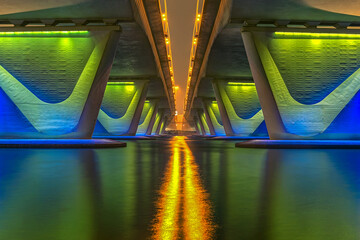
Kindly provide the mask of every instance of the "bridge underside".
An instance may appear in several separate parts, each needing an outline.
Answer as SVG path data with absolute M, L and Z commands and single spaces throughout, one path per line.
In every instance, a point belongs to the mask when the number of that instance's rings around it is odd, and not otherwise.
M 186 112 L 187 119 L 192 122 L 199 134 L 203 134 L 197 112 L 201 111 L 205 113 L 210 134 L 249 137 L 261 137 L 268 136 L 272 139 L 360 139 L 360 126 L 357 122 L 358 116 L 358 93 L 360 86 L 358 82 L 360 65 L 358 53 L 360 48 L 360 18 L 357 16 L 360 12 L 356 12 L 349 7 L 332 0 L 322 4 L 318 1 L 270 1 L 256 1 L 234 0 L 205 2 L 203 15 L 208 14 L 202 21 L 203 32 L 199 34 L 199 43 L 191 78 L 190 86 L 195 86 L 193 91 L 189 91 Z M 209 18 L 211 6 L 217 4 L 221 7 L 213 16 Z M 207 28 L 206 24 L 211 24 L 212 28 Z M 202 102 L 202 107 L 197 103 Z
M 127 0 L 110 0 L 105 3 L 87 0 L 69 1 L 36 1 L 31 3 L 20 1 L 0 1 L 2 8 L 0 12 L 0 94 L 2 109 L 0 116 L 0 138 L 91 138 L 93 134 L 97 136 L 115 136 L 145 134 L 160 134 L 175 111 L 173 90 L 165 36 L 161 19 L 161 11 L 158 2 L 154 0 L 137 1 Z M 152 108 L 149 121 L 142 121 L 143 114 L 148 115 L 146 104 L 151 102 Z M 143 128 L 147 128 L 143 134 Z

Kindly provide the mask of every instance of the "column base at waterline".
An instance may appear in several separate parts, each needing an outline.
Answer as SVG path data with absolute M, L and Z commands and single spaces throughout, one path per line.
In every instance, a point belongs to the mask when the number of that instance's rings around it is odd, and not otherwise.
M 0 139 L 0 148 L 65 148 L 113 148 L 126 147 L 126 143 L 105 139 Z
M 217 136 L 215 137 L 210 138 L 208 139 L 215 140 L 227 140 L 231 141 L 236 140 L 241 140 L 239 141 L 244 140 L 242 141 L 249 140 L 269 140 L 269 137 L 264 137 L 248 136 L 243 136 L 245 137 L 239 136 Z
M 96 139 L 102 139 L 119 140 L 152 140 L 155 138 L 152 136 L 114 136 L 108 135 L 110 136 L 94 136 L 91 138 Z
M 251 140 L 247 141 L 236 143 L 236 147 L 245 148 L 256 148 L 279 149 L 360 149 L 360 140 Z

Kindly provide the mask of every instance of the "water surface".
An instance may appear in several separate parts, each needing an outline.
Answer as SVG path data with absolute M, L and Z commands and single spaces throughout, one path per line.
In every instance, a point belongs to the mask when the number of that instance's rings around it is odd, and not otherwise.
M 298 239 L 353 240 L 360 238 L 360 150 L 275 150 L 234 148 L 234 142 L 213 140 L 197 141 L 179 137 L 166 140 L 152 140 L 128 141 L 128 148 L 110 149 L 55 150 L 45 149 L 0 149 L 0 240 L 70 240 L 165 239 L 245 239 L 294 240 Z

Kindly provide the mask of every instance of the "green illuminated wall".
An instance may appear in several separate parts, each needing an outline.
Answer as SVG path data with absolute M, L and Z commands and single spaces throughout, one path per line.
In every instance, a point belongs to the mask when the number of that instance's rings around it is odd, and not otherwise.
M 165 129 L 166 125 L 166 119 L 164 118 L 161 123 L 159 134 L 161 135 L 164 134 Z
M 200 119 L 202 124 L 203 124 L 205 132 L 204 135 L 211 135 L 209 127 L 207 123 L 205 114 L 202 110 L 199 114 L 200 114 Z
M 204 100 L 204 106 L 208 112 L 210 118 L 213 126 L 214 127 L 215 135 L 225 135 L 225 132 L 223 127 L 218 105 L 216 101 L 212 101 L 207 99 L 208 100 Z
M 288 33 L 278 32 L 274 33 L 253 33 L 255 43 L 278 108 L 285 131 L 289 134 L 307 138 L 360 138 L 360 128 L 358 122 L 359 115 L 357 107 L 360 100 L 358 93 L 360 86 L 360 35 L 346 34 Z
M 148 130 L 151 119 L 156 109 L 157 103 L 157 101 L 155 100 L 147 100 L 144 105 L 144 106 L 141 117 L 137 132 L 136 136 L 137 135 L 146 135 L 147 130 Z
M 250 82 L 248 83 L 236 82 L 224 80 L 217 80 L 214 84 L 217 89 L 218 89 L 220 100 L 224 106 L 225 110 L 230 122 L 233 133 L 238 136 L 266 136 L 267 134 L 266 128 L 264 123 L 264 117 L 263 115 L 255 86 L 255 84 Z
M 155 122 L 152 129 L 151 135 L 156 135 L 156 131 L 162 119 L 163 115 L 163 111 L 161 110 L 160 110 L 156 113 Z
M 199 129 L 199 133 L 202 135 L 204 135 L 204 134 L 201 127 L 199 120 L 199 119 L 196 118 L 195 122 L 198 129 Z
M 145 87 L 147 83 L 146 81 L 128 81 L 126 82 L 109 82 L 107 85 L 104 96 L 101 108 L 99 113 L 97 125 L 95 129 L 94 135 L 126 135 L 128 132 L 136 111 L 139 106 L 139 103 Z
M 65 137 L 73 135 L 77 132 L 78 123 L 83 112 L 84 107 L 109 37 L 109 32 L 67 31 L 57 31 L 55 32 L 18 32 L 0 33 L 0 100 L 2 108 L 0 115 L 0 137 L 4 138 Z

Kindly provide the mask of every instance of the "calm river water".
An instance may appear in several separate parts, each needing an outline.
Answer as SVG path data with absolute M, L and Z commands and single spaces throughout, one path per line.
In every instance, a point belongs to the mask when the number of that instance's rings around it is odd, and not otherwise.
M 360 150 L 275 150 L 234 148 L 234 142 L 215 140 L 189 140 L 183 137 L 176 137 L 165 140 L 151 140 L 129 141 L 126 148 L 96 150 L 0 149 L 0 240 L 82 240 L 205 239 L 323 240 L 351 240 L 360 239 Z

